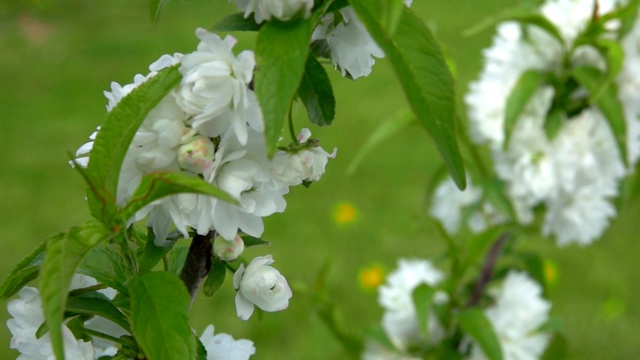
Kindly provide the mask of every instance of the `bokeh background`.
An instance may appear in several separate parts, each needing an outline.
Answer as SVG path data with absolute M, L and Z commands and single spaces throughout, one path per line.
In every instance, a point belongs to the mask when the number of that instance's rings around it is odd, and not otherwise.
M 214 323 L 218 331 L 254 340 L 257 350 L 256 359 L 341 359 L 347 357 L 314 312 L 305 291 L 329 258 L 328 287 L 349 329 L 357 333 L 381 320 L 375 291 L 364 291 L 358 283 L 359 271 L 376 264 L 392 270 L 400 257 L 429 257 L 439 255 L 443 244 L 427 214 L 423 197 L 431 176 L 442 163 L 430 139 L 422 128 L 411 127 L 373 149 L 353 175 L 347 175 L 346 168 L 378 123 L 408 107 L 400 88 L 385 59 L 376 63 L 372 76 L 354 82 L 340 77 L 338 71 L 330 71 L 338 103 L 335 124 L 328 128 L 309 127 L 327 150 L 338 146 L 338 157 L 330 162 L 323 180 L 308 188 L 295 188 L 288 196 L 287 212 L 267 218 L 264 238 L 273 245 L 248 249 L 247 258 L 273 253 L 276 267 L 289 279 L 295 293 L 288 311 L 255 316 L 245 323 L 236 317 L 230 281 L 212 298 L 199 297 L 192 312 L 192 325 L 199 334 L 207 324 Z M 147 66 L 163 53 L 192 52 L 197 44 L 194 28 L 211 26 L 219 18 L 235 10 L 226 0 L 174 0 L 165 10 L 157 27 L 150 24 L 147 1 L 43 0 L 1 0 L 0 9 L 0 274 L 3 278 L 17 262 L 48 236 L 88 219 L 82 179 L 68 167 L 69 154 L 83 144 L 104 118 L 106 101 L 102 94 L 112 81 L 129 84 L 136 73 L 147 73 Z M 639 204 L 628 204 L 602 239 L 586 249 L 575 246 L 557 249 L 551 240 L 531 239 L 524 246 L 541 253 L 555 265 L 554 284 L 550 293 L 553 304 L 552 313 L 562 319 L 572 359 L 640 359 L 640 242 L 638 238 Z M 415 0 L 414 9 L 429 24 L 456 66 L 459 98 L 482 67 L 481 49 L 490 44 L 491 28 L 469 38 L 461 33 L 486 17 L 518 2 L 514 0 Z M 10 334 L 5 326 L 0 326 L 0 359 L 13 359 L 19 354 L 9 349 Z M 254 37 L 242 33 L 236 50 L 253 48 Z M 308 126 L 302 108 L 297 111 L 297 127 Z M 2 309 L 0 319 L 4 323 L 9 315 Z

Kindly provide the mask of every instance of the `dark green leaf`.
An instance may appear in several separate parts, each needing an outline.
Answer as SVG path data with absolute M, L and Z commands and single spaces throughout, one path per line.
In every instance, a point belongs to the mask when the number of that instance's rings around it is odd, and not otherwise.
M 99 316 L 109 320 L 113 322 L 127 331 L 131 332 L 128 320 L 109 300 L 106 296 L 96 292 L 90 292 L 75 296 L 69 297 L 67 301 L 66 311 L 75 314 L 85 314 Z
M 534 12 L 536 10 L 527 5 L 523 6 L 510 8 L 494 16 L 485 19 L 463 33 L 464 36 L 470 36 L 476 34 L 481 31 L 494 26 L 501 22 L 512 21 L 516 21 L 524 25 L 531 25 L 536 26 L 545 31 L 554 38 L 561 44 L 564 45 L 564 40 L 561 34 L 554 24 L 542 15 Z
M 278 141 L 288 112 L 304 73 L 312 30 L 311 19 L 299 19 L 285 22 L 274 20 L 269 21 L 261 28 L 257 38 L 256 51 L 257 71 L 255 75 L 255 91 L 261 107 L 265 123 L 265 133 L 268 153 L 271 157 L 275 152 Z
M 196 360 L 207 360 L 207 353 L 206 349 L 198 337 L 194 333 L 194 336 L 196 340 L 197 351 L 197 355 Z
M 162 10 L 168 1 L 169 0 L 150 0 L 150 15 L 151 21 L 156 25 L 158 21 Z
M 548 139 L 553 140 L 558 133 L 564 123 L 564 117 L 562 111 L 554 108 L 549 111 L 546 116 L 544 124 L 544 130 L 546 135 Z
M 29 282 L 37 277 L 43 260 L 46 246 L 46 241 L 40 245 L 30 254 L 18 263 L 10 273 L 4 280 L 0 286 L 0 295 L 3 301 L 7 300 L 22 288 Z M 64 234 L 56 234 L 47 241 L 52 241 L 51 239 L 64 237 Z
M 108 238 L 108 232 L 101 223 L 90 221 L 82 225 L 73 227 L 63 237 L 54 237 L 47 243 L 45 260 L 42 265 L 40 281 L 40 292 L 42 300 L 42 307 L 49 331 L 55 356 L 59 360 L 64 360 L 64 354 L 62 336 L 62 324 L 64 311 L 67 299 L 67 293 L 74 273 L 85 257 L 94 247 Z
M 241 237 L 244 243 L 245 247 L 248 247 L 262 245 L 270 245 L 271 243 L 258 238 L 247 235 L 242 235 Z
M 340 10 L 345 7 L 349 6 L 349 4 L 347 0 L 336 0 L 331 3 L 326 12 L 328 13 Z
M 110 226 L 117 209 L 116 204 L 117 185 L 121 168 L 130 144 L 137 130 L 147 115 L 167 93 L 179 83 L 181 75 L 178 70 L 179 64 L 164 69 L 136 88 L 119 102 L 109 113 L 98 133 L 92 149 L 87 171 L 90 182 L 87 192 L 87 197 L 91 214 L 97 219 Z
M 255 22 L 253 16 L 245 17 L 243 12 L 239 12 L 225 17 L 221 19 L 212 26 L 211 31 L 214 32 L 220 32 L 243 31 L 259 31 L 262 25 Z
M 190 298 L 184 285 L 180 279 L 174 275 L 167 272 L 149 272 L 134 278 L 128 283 L 131 299 L 131 323 L 134 337 L 149 360 L 195 359 L 197 352 L 196 342 L 188 321 L 188 311 L 190 303 Z
M 325 70 L 315 57 L 309 56 L 306 63 L 305 72 L 300 84 L 298 91 L 298 95 L 305 106 L 308 116 L 312 123 L 321 126 L 331 125 L 335 115 L 335 100 L 329 78 Z
M 506 148 L 509 142 L 511 134 L 518 118 L 528 103 L 545 79 L 546 75 L 538 70 L 526 70 L 519 78 L 507 99 L 505 111 L 504 128 L 505 139 L 504 146 Z
M 347 174 L 351 175 L 354 173 L 361 162 L 371 150 L 375 149 L 378 145 L 406 128 L 416 120 L 414 115 L 408 110 L 403 110 L 397 114 L 382 121 L 374 131 L 368 138 L 364 145 L 361 147 L 353 158 L 347 169 Z
M 188 247 L 182 246 L 176 246 L 169 252 L 168 259 L 168 271 L 176 275 L 180 276 L 188 251 Z
M 600 80 L 603 75 L 602 71 L 594 67 L 584 65 L 573 68 L 571 73 L 578 83 L 585 87 L 591 96 L 601 91 L 603 95 L 599 97 L 595 103 L 607 119 L 618 145 L 621 157 L 626 164 L 628 160 L 626 144 L 626 123 L 624 111 L 617 94 L 617 87 L 614 82 L 610 83 L 605 90 L 599 90 Z
M 477 309 L 469 309 L 460 313 L 459 316 L 460 326 L 465 333 L 475 340 L 475 341 L 481 348 L 486 357 L 491 360 L 499 360 L 503 359 L 503 356 L 501 347 L 492 325 L 483 313 L 483 312 Z
M 128 279 L 132 277 L 135 272 L 125 258 L 125 256 L 120 247 L 114 244 L 104 243 L 94 248 L 86 257 L 76 272 L 82 274 L 95 278 L 100 283 L 102 283 L 118 291 L 127 294 L 128 290 L 124 284 Z
M 203 287 L 203 291 L 204 295 L 209 297 L 214 295 L 221 287 L 224 282 L 226 273 L 226 268 L 221 261 L 214 261 L 211 268 Z
M 173 246 L 159 247 L 154 244 L 155 236 L 152 228 L 148 228 L 147 234 L 148 233 L 146 242 L 144 250 L 141 255 L 139 259 L 139 272 L 144 273 L 152 270 L 155 266 L 172 248 Z
M 413 111 L 435 141 L 438 149 L 453 179 L 460 189 L 465 189 L 466 179 L 463 164 L 457 144 L 455 124 L 455 99 L 453 79 L 440 48 L 430 31 L 411 9 L 403 6 L 397 30 L 393 33 L 385 26 L 383 8 L 378 1 L 349 0 L 351 4 L 373 38 L 386 54 L 398 78 Z
M 141 209 L 147 205 L 161 198 L 181 193 L 193 193 L 211 196 L 233 204 L 237 205 L 238 201 L 220 189 L 198 177 L 189 175 L 185 173 L 171 172 L 156 172 L 144 175 L 140 184 L 125 207 L 120 211 L 119 215 L 123 221 L 127 221 Z
M 421 284 L 413 290 L 412 297 L 413 303 L 415 307 L 417 320 L 424 339 L 428 341 L 430 336 L 429 332 L 428 323 L 429 315 L 435 292 L 435 289 L 427 284 Z

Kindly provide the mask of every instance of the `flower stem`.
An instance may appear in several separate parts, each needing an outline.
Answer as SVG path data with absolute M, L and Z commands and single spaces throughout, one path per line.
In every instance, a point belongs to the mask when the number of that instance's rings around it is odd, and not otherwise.
M 474 307 L 480 300 L 488 282 L 492 277 L 495 264 L 500 256 L 507 241 L 511 234 L 507 232 L 505 232 L 498 238 L 492 246 L 487 255 L 479 276 L 475 283 L 472 295 L 468 303 L 468 307 Z
M 211 240 L 217 236 L 216 231 L 211 231 L 205 235 L 196 234 L 193 238 L 181 274 L 181 278 L 187 288 L 191 298 L 191 302 L 190 306 L 192 305 L 198 290 L 203 281 L 210 271 L 212 264 L 213 249 Z

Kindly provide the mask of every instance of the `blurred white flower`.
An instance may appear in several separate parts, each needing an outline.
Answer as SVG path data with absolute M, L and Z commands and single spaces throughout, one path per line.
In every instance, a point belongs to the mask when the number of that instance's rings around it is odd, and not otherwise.
M 369 75 L 375 62 L 374 57 L 380 58 L 384 57 L 384 53 L 375 42 L 367 31 L 364 25 L 357 17 L 353 8 L 349 6 L 340 10 L 342 21 L 335 25 L 333 14 L 328 14 L 323 17 L 321 23 L 314 31 L 312 38 L 314 40 L 325 40 L 329 47 L 331 59 L 336 69 L 339 68 L 343 76 L 350 75 L 353 79 Z
M 374 341 L 369 340 L 365 343 L 365 347 L 364 351 L 362 355 L 362 360 L 418 360 L 421 358 L 406 355 L 399 353 L 385 347 Z
M 427 322 L 429 330 L 430 342 L 435 343 L 440 342 L 444 335 L 444 330 L 432 313 L 428 319 L 418 319 L 412 297 L 413 291 L 421 284 L 427 284 L 435 287 L 443 278 L 443 274 L 428 261 L 424 260 L 418 260 L 398 259 L 398 269 L 388 275 L 385 284 L 379 287 L 379 295 L 378 300 L 386 312 L 383 316 L 382 325 L 388 337 L 398 350 L 405 351 L 410 342 L 421 338 L 419 322 Z M 442 292 L 437 292 L 434 299 L 435 303 L 447 302 L 446 294 Z
M 507 98 L 521 75 L 528 70 L 539 70 L 552 73 L 560 70 L 566 50 L 548 33 L 534 26 L 527 26 L 526 34 L 521 26 L 514 22 L 506 22 L 498 26 L 493 45 L 485 51 L 485 66 L 479 80 L 473 83 L 467 96 L 471 133 L 477 143 L 487 143 L 492 150 L 497 176 L 507 183 L 507 190 L 521 223 L 530 223 L 534 220 L 533 208 L 544 204 L 547 210 L 542 233 L 555 236 L 559 244 L 577 243 L 587 244 L 600 237 L 615 212 L 609 201 L 618 195 L 618 183 L 625 174 L 625 169 L 607 119 L 594 107 L 587 107 L 577 114 L 569 117 L 562 113 L 563 125 L 553 139 L 549 139 L 544 129 L 544 123 L 554 96 L 554 89 L 546 84 L 539 88 L 518 118 L 508 144 L 504 147 L 504 120 Z M 579 32 L 585 29 L 591 18 L 594 7 L 593 1 L 558 0 L 547 1 L 539 11 L 558 28 L 565 42 L 571 46 Z M 627 118 L 627 147 L 630 161 L 636 161 L 640 153 L 640 108 L 637 104 L 637 92 L 640 76 L 625 68 L 622 72 L 628 76 L 618 78 L 621 97 Z M 584 64 L 604 69 L 605 63 L 595 49 L 582 46 L 572 53 L 572 65 Z M 612 0 L 598 1 L 600 15 L 611 11 L 617 4 Z M 637 40 L 632 40 L 630 35 L 625 38 L 625 47 L 638 54 Z M 625 61 L 625 66 L 635 66 Z
M 270 312 L 278 311 L 286 309 L 292 296 L 292 292 L 286 280 L 277 270 L 270 266 L 274 261 L 271 255 L 260 257 L 255 257 L 245 269 L 244 264 L 242 264 L 235 273 L 233 282 L 237 292 L 235 301 L 238 315 L 242 320 L 247 320 L 252 314 L 254 310 L 254 305 L 265 311 Z
M 234 261 L 241 255 L 244 250 L 244 241 L 240 236 L 236 236 L 233 240 L 230 241 L 218 236 L 214 241 L 213 246 L 213 251 L 216 256 L 221 259 L 225 261 Z
M 305 181 L 318 181 L 325 172 L 325 168 L 329 158 L 335 158 L 337 151 L 336 147 L 331 154 L 327 152 L 319 146 L 310 143 L 307 147 L 292 153 L 282 152 L 276 155 L 271 165 L 271 169 L 279 180 L 290 186 L 298 185 Z M 310 138 L 311 134 L 310 129 L 303 128 L 297 138 L 298 143 L 302 145 L 306 144 Z
M 243 339 L 238 340 L 234 340 L 233 337 L 227 334 L 221 333 L 214 335 L 214 325 L 208 325 L 205 329 L 200 339 L 207 352 L 206 360 L 246 360 L 250 358 L 250 356 L 255 354 L 256 350 L 252 341 Z
M 468 207 L 476 204 L 482 200 L 482 189 L 472 186 L 471 180 L 467 177 L 467 188 L 461 192 L 451 178 L 447 178 L 447 180 L 443 181 L 437 188 L 434 193 L 430 213 L 431 216 L 438 220 L 449 234 L 454 234 L 458 232 L 463 216 L 463 210 Z M 480 211 L 475 211 L 469 218 L 469 225 L 473 224 L 472 230 L 482 231 L 486 224 Z
M 535 331 L 547 321 L 551 305 L 542 296 L 542 288 L 524 273 L 511 271 L 506 277 L 500 289 L 494 293 L 495 304 L 485 310 L 485 314 L 491 323 L 500 343 L 505 360 L 535 360 L 541 357 L 549 341 L 549 336 Z M 476 344 L 472 349 L 470 360 L 482 360 L 486 359 L 481 347 Z
M 246 18 L 253 12 L 255 21 L 259 24 L 266 20 L 270 20 L 272 17 L 284 21 L 289 20 L 297 13 L 302 12 L 305 18 L 309 17 L 314 4 L 314 0 L 234 0 L 239 10 L 244 12 L 244 17 Z

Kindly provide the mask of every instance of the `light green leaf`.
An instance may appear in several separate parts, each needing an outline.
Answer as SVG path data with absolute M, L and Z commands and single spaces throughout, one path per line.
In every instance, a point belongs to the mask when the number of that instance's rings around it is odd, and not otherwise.
M 503 356 L 501 347 L 492 325 L 486 317 L 483 312 L 477 309 L 469 309 L 460 313 L 458 316 L 461 328 L 468 335 L 479 345 L 487 358 L 491 360 L 502 360 Z
M 168 0 L 150 0 L 150 15 L 151 21 L 156 25 L 158 21 L 163 8 L 167 4 Z
M 590 95 L 598 93 L 598 91 L 602 91 L 602 95 L 595 103 L 607 119 L 616 140 L 621 157 L 625 163 L 628 163 L 626 141 L 626 123 L 624 111 L 617 94 L 617 87 L 614 82 L 610 83 L 605 90 L 600 90 L 598 86 L 602 84 L 599 81 L 603 75 L 602 71 L 594 67 L 583 65 L 572 69 L 571 74 L 577 82 L 586 88 Z
M 404 2 L 401 0 L 382 0 L 381 2 L 383 19 L 382 22 L 391 35 L 395 34 L 398 27 L 399 22 L 402 16 L 402 11 L 405 6 Z
M 69 296 L 66 307 L 66 312 L 74 315 L 83 314 L 93 315 L 102 317 L 111 321 L 127 331 L 127 332 L 131 332 L 129 322 L 123 313 L 109 301 L 107 297 L 97 292 L 91 292 L 87 293 L 84 293 L 77 296 Z
M 102 243 L 93 249 L 84 259 L 82 263 L 76 272 L 82 274 L 95 278 L 99 282 L 104 284 L 122 293 L 128 293 L 128 290 L 124 284 L 128 279 L 132 277 L 135 272 L 130 265 L 120 247 L 115 244 L 107 243 Z
M 209 297 L 214 295 L 221 287 L 224 282 L 226 273 L 226 268 L 221 261 L 214 261 L 211 268 L 207 278 L 203 286 L 203 291 L 204 295 Z
M 591 94 L 590 98 L 593 103 L 597 102 L 607 89 L 611 82 L 614 81 L 622 69 L 624 58 L 624 51 L 622 45 L 617 41 L 601 38 L 596 40 L 593 46 L 600 52 L 606 63 L 607 67 L 606 73 L 602 77 L 600 84 L 596 92 Z
M 506 194 L 505 183 L 499 179 L 494 177 L 482 184 L 484 198 L 497 210 L 504 215 L 508 216 L 511 220 L 517 220 L 516 212 L 510 199 Z
M 176 172 L 156 172 L 144 175 L 140 184 L 124 208 L 119 213 L 120 218 L 125 222 L 129 220 L 137 212 L 147 205 L 161 198 L 181 193 L 193 193 L 211 196 L 238 206 L 238 201 L 230 195 L 211 184 L 198 177 Z
M 353 158 L 347 169 L 347 174 L 352 175 L 356 170 L 361 162 L 368 154 L 371 151 L 384 141 L 390 138 L 416 121 L 415 116 L 407 109 L 401 111 L 397 114 L 382 121 L 370 136 L 362 147 L 358 151 Z
M 545 31 L 564 46 L 564 40 L 560 32 L 554 24 L 541 14 L 535 13 L 536 9 L 525 4 L 524 6 L 510 8 L 494 16 L 488 18 L 478 23 L 478 24 L 463 32 L 463 36 L 469 36 L 474 35 L 484 30 L 492 27 L 502 22 L 511 21 L 515 21 L 525 25 L 533 25 Z
M 563 113 L 560 109 L 554 108 L 547 113 L 543 127 L 546 135 L 548 139 L 553 140 L 558 133 L 564 123 L 564 118 Z
M 40 245 L 30 254 L 18 263 L 5 279 L 0 286 L 0 296 L 3 302 L 7 300 L 22 288 L 29 282 L 37 277 L 44 258 L 44 253 L 46 245 L 46 241 Z M 50 240 L 54 238 L 60 238 L 64 236 L 64 234 L 57 234 L 48 239 Z
M 179 83 L 181 76 L 178 70 L 178 65 L 163 69 L 154 76 L 136 88 L 126 96 L 111 110 L 98 133 L 92 149 L 87 171 L 90 182 L 87 192 L 87 197 L 91 214 L 97 219 L 108 225 L 112 225 L 113 218 L 117 210 L 116 203 L 117 185 L 124 158 L 136 132 L 148 114 L 166 94 Z
M 169 252 L 168 257 L 168 271 L 178 276 L 180 275 L 186 259 L 188 252 L 188 247 L 182 246 L 176 246 Z
M 195 340 L 188 321 L 188 313 L 190 298 L 184 285 L 179 278 L 169 272 L 149 272 L 134 278 L 128 284 L 131 301 L 131 309 L 130 316 L 133 334 L 135 338 L 149 360 L 195 359 L 197 353 Z
M 622 39 L 632 30 L 638 16 L 638 9 L 640 5 L 640 0 L 632 0 L 628 1 L 626 5 L 620 6 L 615 10 L 601 16 L 598 20 L 603 24 L 609 21 L 619 19 L 621 22 L 617 31 L 617 36 L 618 40 Z
M 244 31 L 259 31 L 262 25 L 256 23 L 252 15 L 246 18 L 245 17 L 243 12 L 239 12 L 225 17 L 221 19 L 212 26 L 211 31 L 214 32 L 221 32 Z
M 257 71 L 255 75 L 255 91 L 261 107 L 265 123 L 265 134 L 268 154 L 272 156 L 275 152 L 286 117 L 304 73 L 312 30 L 311 18 L 306 20 L 301 19 L 284 22 L 273 19 L 260 28 L 256 45 L 256 53 Z
M 398 78 L 413 111 L 435 141 L 438 149 L 452 177 L 460 189 L 465 189 L 466 181 L 463 164 L 457 144 L 455 124 L 455 99 L 453 79 L 438 43 L 423 22 L 408 7 L 402 6 L 402 15 L 398 21 L 398 28 L 393 33 L 385 26 L 383 8 L 379 1 L 350 0 L 351 4 L 373 38 L 386 54 Z
M 314 56 L 309 56 L 306 63 L 305 71 L 298 90 L 298 95 L 305 106 L 308 116 L 312 123 L 321 126 L 331 125 L 335 115 L 335 100 L 330 80 L 324 68 Z
M 429 315 L 435 292 L 435 289 L 427 284 L 421 284 L 413 290 L 412 297 L 413 302 L 416 312 L 416 317 L 418 320 L 419 327 L 423 335 L 424 340 L 428 341 L 430 336 L 429 332 L 428 323 Z
M 64 355 L 61 326 L 67 299 L 67 293 L 74 273 L 85 257 L 93 248 L 108 238 L 109 233 L 102 224 L 95 221 L 90 221 L 82 225 L 71 228 L 64 236 L 52 238 L 47 244 L 45 260 L 42 265 L 40 281 L 40 289 L 43 310 L 55 355 L 58 360 L 64 360 Z
M 504 147 L 507 148 L 514 127 L 518 118 L 528 103 L 545 79 L 546 75 L 538 70 L 526 70 L 519 78 L 507 99 L 506 103 L 504 125 L 504 134 L 505 136 Z

